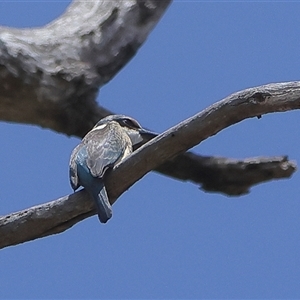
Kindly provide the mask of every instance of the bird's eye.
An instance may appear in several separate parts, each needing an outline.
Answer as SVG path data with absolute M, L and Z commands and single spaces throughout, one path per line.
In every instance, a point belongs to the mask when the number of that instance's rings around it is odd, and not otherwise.
M 134 128 L 140 128 L 140 126 L 136 121 L 129 119 L 124 119 L 124 123 L 129 127 Z

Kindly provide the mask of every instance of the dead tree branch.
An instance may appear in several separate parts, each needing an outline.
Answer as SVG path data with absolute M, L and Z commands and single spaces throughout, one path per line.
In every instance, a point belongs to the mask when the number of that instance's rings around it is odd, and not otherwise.
M 223 157 L 202 156 L 194 154 L 190 152 L 187 152 L 166 162 L 157 168 L 158 171 L 166 176 L 170 172 L 169 176 L 184 181 L 188 181 L 200 185 L 201 189 L 208 192 L 222 193 L 228 196 L 238 196 L 249 193 L 250 188 L 256 184 L 276 179 L 288 178 L 295 172 L 296 166 L 294 162 L 289 161 L 286 156 L 270 157 L 256 157 L 244 159 L 231 159 Z M 189 170 L 188 175 L 186 170 Z
M 17 29 L 0 27 L 0 120 L 19 123 L 34 124 L 70 135 L 83 136 L 100 119 L 109 113 L 106 109 L 99 107 L 96 102 L 96 98 L 99 88 L 109 81 L 135 54 L 146 39 L 169 5 L 172 0 L 140 0 L 88 1 L 74 0 L 63 15 L 44 27 L 31 29 Z
M 247 118 L 258 117 L 267 113 L 288 111 L 300 108 L 300 82 L 289 82 L 285 83 L 271 84 L 246 90 L 233 94 L 218 102 L 153 139 L 138 149 L 129 157 L 116 166 L 106 179 L 106 184 L 110 200 L 112 205 L 120 195 L 148 172 L 158 167 L 168 160 L 173 158 L 225 128 Z M 84 190 L 71 195 L 69 195 L 54 201 L 5 216 L 0 218 L 0 248 L 18 244 L 27 241 L 64 231 L 83 219 L 95 214 L 93 205 Z M 281 170 L 289 170 L 288 176 L 292 174 L 296 167 L 293 163 L 286 161 L 281 161 Z

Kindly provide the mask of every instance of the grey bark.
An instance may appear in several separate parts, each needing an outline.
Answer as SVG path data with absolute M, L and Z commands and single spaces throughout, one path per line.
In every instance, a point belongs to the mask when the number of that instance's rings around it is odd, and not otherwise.
M 16 29 L 0 27 L 0 120 L 19 123 L 32 124 L 48 128 L 61 133 L 83 137 L 99 119 L 112 112 L 97 105 L 96 98 L 99 88 L 111 79 L 135 54 L 165 11 L 172 0 L 147 0 L 81 1 L 75 0 L 61 17 L 42 28 L 30 29 Z M 273 85 L 245 91 L 228 98 L 187 121 L 185 129 L 180 125 L 161 135 L 134 153 L 132 157 L 113 171 L 110 177 L 117 178 L 120 185 L 113 187 L 111 178 L 107 179 L 109 196 L 113 202 L 131 185 L 149 171 L 154 170 L 180 180 L 190 181 L 199 185 L 205 190 L 224 193 L 230 195 L 240 195 L 248 192 L 250 187 L 257 183 L 279 178 L 287 178 L 296 170 L 295 164 L 285 157 L 259 158 L 238 161 L 214 157 L 204 157 L 185 151 L 202 140 L 229 125 L 245 118 L 272 111 L 271 98 L 276 105 L 273 111 L 295 109 L 294 102 L 285 102 L 279 105 L 280 93 L 284 93 L 291 99 L 298 94 L 299 83 L 290 83 L 290 85 Z M 0 248 L 16 244 L 66 230 L 79 221 L 94 214 L 94 209 L 86 194 L 82 191 L 55 201 L 5 216 L 0 218 Z M 118 174 L 124 174 L 127 164 L 132 164 L 131 175 L 121 179 Z M 218 122 L 208 119 L 213 116 L 219 118 Z M 145 152 L 150 151 L 146 160 Z M 242 111 L 246 106 L 249 111 Z M 153 144 L 156 149 L 153 153 Z M 178 143 L 179 137 L 181 148 Z
M 259 117 L 264 114 L 274 112 L 281 112 L 300 108 L 300 82 L 289 82 L 291 83 L 272 84 L 246 90 L 233 94 L 158 136 L 135 151 L 126 159 L 116 166 L 107 177 L 105 182 L 110 200 L 112 205 L 121 194 L 148 172 L 156 168 L 166 161 L 171 159 L 227 127 L 248 118 Z M 54 201 L 0 218 L 0 248 L 6 247 L 52 234 L 63 232 L 81 220 L 95 214 L 93 203 L 89 198 L 86 192 L 83 190 Z M 284 158 L 275 158 L 273 162 L 264 160 L 266 159 L 240 162 L 231 161 L 237 170 L 241 168 L 251 169 L 260 168 L 265 164 L 268 168 L 262 167 L 262 172 L 269 171 L 274 167 L 280 166 L 282 172 L 289 176 L 295 171 L 296 167 L 294 163 L 288 161 Z
M 95 100 L 100 87 L 109 81 L 133 56 L 146 39 L 169 5 L 172 0 L 143 0 L 85 1 L 75 0 L 62 16 L 42 28 L 28 29 L 16 29 L 0 27 L 0 119 L 5 121 L 12 122 L 34 124 L 54 130 L 69 135 L 83 136 L 99 119 L 107 115 L 109 111 L 98 106 Z

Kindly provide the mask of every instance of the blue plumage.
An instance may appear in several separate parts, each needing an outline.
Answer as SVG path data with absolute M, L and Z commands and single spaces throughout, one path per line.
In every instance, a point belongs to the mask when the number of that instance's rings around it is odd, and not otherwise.
M 80 180 L 80 184 L 90 193 L 95 202 L 99 219 L 102 223 L 106 223 L 112 216 L 112 210 L 106 191 L 102 177 L 95 177 L 91 174 L 90 170 L 87 165 L 88 156 L 87 154 L 86 147 L 82 146 L 77 155 L 76 159 L 77 171 L 77 175 Z

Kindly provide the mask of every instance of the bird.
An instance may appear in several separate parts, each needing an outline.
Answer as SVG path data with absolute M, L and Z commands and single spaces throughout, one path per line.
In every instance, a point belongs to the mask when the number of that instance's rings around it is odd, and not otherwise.
M 142 128 L 140 124 L 133 118 L 123 115 L 110 115 L 100 120 L 85 136 L 79 144 L 75 147 L 70 156 L 69 169 L 70 184 L 74 192 L 81 186 L 85 188 L 94 201 L 96 206 L 98 217 L 101 223 L 106 223 L 112 216 L 112 209 L 108 197 L 104 183 L 104 177 L 108 170 L 113 168 L 117 164 L 126 157 L 130 155 L 135 149 L 145 142 L 156 136 L 157 134 Z

